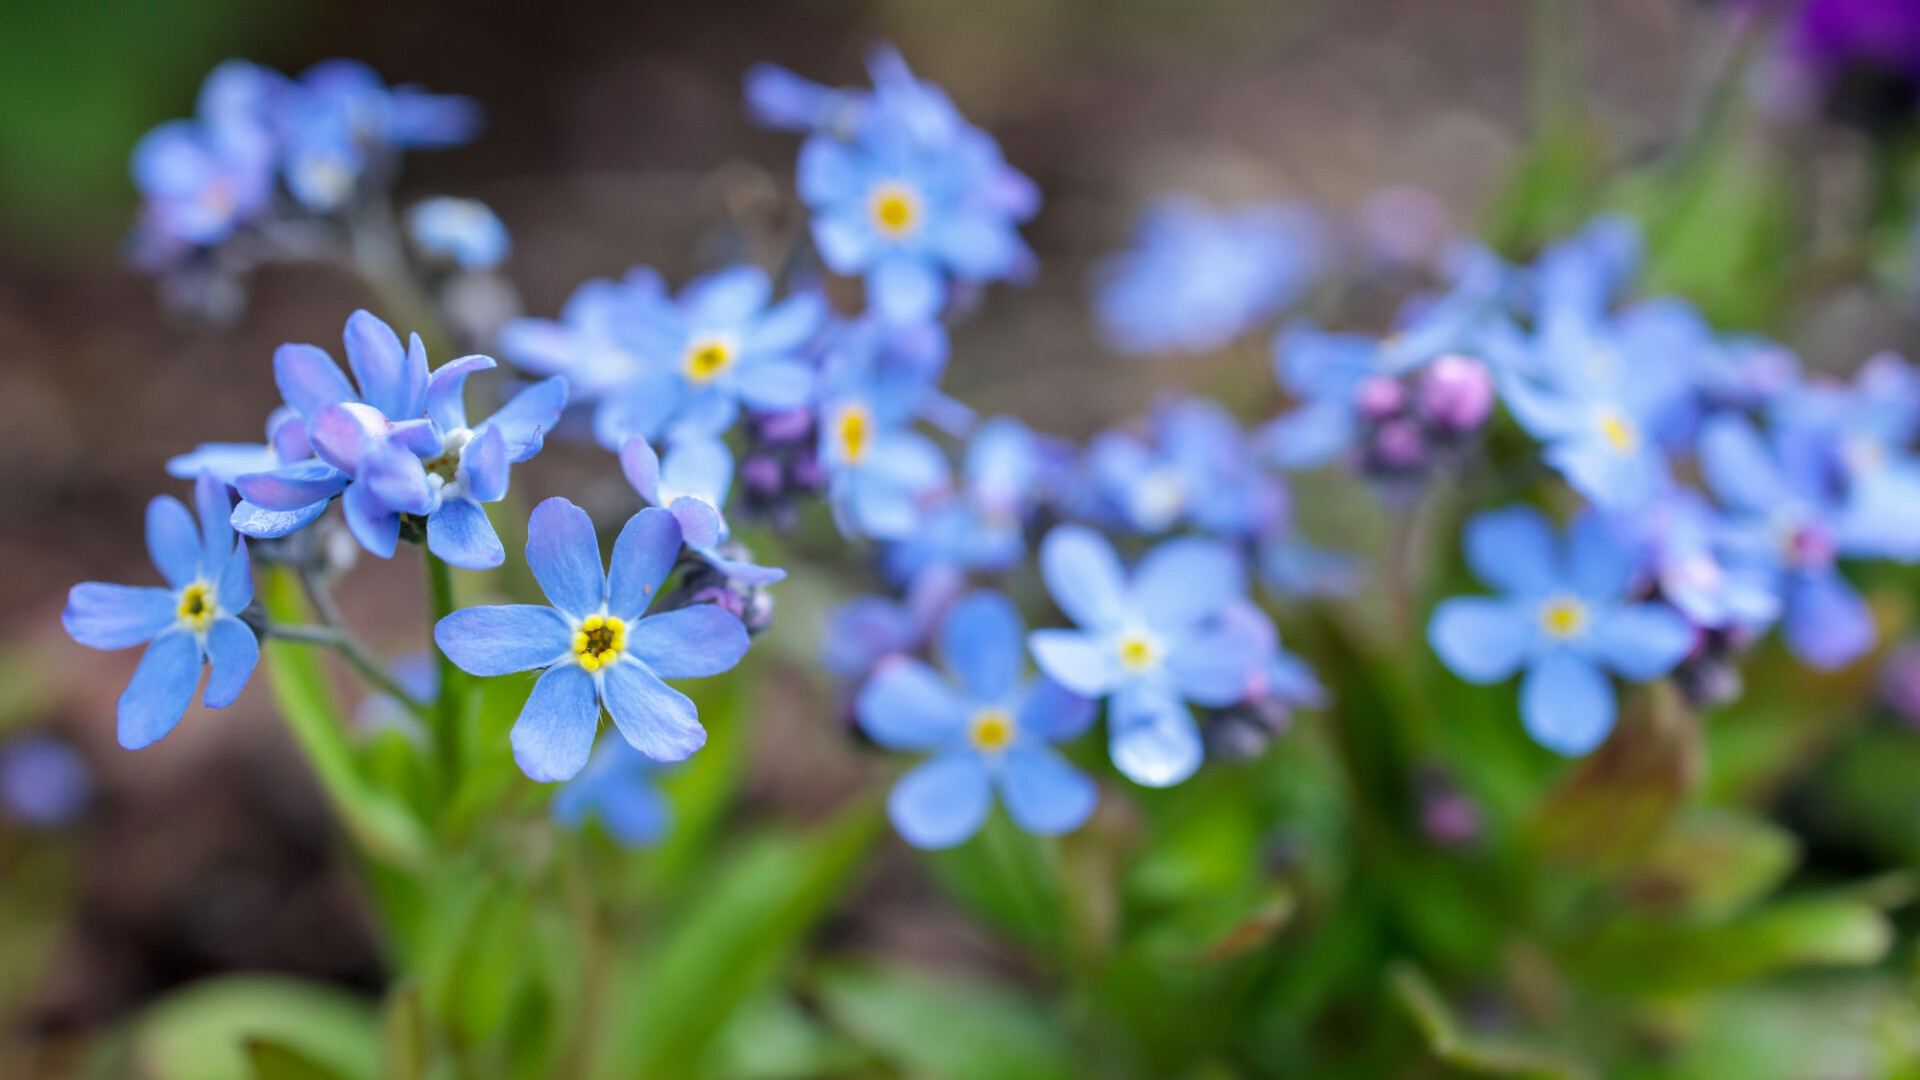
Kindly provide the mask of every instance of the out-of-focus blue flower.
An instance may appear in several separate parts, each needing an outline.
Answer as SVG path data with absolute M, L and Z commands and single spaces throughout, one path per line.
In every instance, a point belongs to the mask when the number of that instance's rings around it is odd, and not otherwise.
M 819 658 L 822 667 L 845 683 L 862 683 L 877 665 L 888 656 L 917 652 L 928 640 L 936 626 L 967 585 L 964 576 L 952 567 L 937 564 L 914 578 L 901 601 L 875 595 L 856 596 L 840 604 L 829 612 L 821 628 Z
M 844 130 L 814 123 L 840 110 L 844 98 L 791 93 L 800 85 L 796 80 L 759 78 L 760 87 L 779 87 L 785 94 L 759 94 L 770 105 L 761 115 L 816 128 L 802 148 L 796 181 L 801 198 L 813 210 L 812 235 L 824 262 L 837 273 L 866 277 L 869 306 L 887 321 L 908 324 L 932 320 L 946 304 L 949 279 L 976 284 L 1001 279 L 1022 280 L 1032 272 L 1035 260 L 1016 229 L 1038 209 L 1039 195 L 1029 180 L 1006 163 L 994 139 L 963 121 L 942 92 L 915 79 L 891 49 L 874 53 L 875 93 L 860 97 Z
M 713 436 L 686 436 L 670 443 L 663 459 L 645 440 L 636 436 L 629 439 L 620 452 L 621 469 L 645 502 L 668 510 L 680 523 L 684 544 L 727 577 L 748 585 L 768 585 L 785 579 L 787 571 L 730 558 L 722 552 L 731 534 L 723 510 L 732 481 L 734 462 L 728 446 Z
M 389 88 L 367 64 L 338 58 L 316 64 L 285 88 L 277 112 L 286 184 L 299 202 L 312 211 L 327 212 L 342 206 L 351 198 L 364 174 L 387 167 L 393 151 L 416 148 L 438 148 L 462 145 L 477 136 L 483 118 L 478 104 L 467 97 L 434 94 L 411 86 Z
M 927 752 L 932 758 L 903 777 L 889 796 L 888 814 L 903 838 L 919 848 L 946 848 L 965 841 L 985 823 L 996 788 L 1014 822 L 1026 832 L 1048 835 L 1073 831 L 1090 817 L 1099 794 L 1092 780 L 1064 760 L 1050 745 L 1080 735 L 1093 723 L 1095 704 L 1048 679 L 1023 680 L 1025 626 L 1012 604 L 1000 593 L 981 591 L 960 600 L 942 622 L 939 648 L 951 682 L 920 661 L 900 656 L 884 662 L 858 696 L 857 713 L 862 729 L 876 742 L 891 749 Z
M 1156 199 L 1141 214 L 1129 249 L 1101 263 L 1093 272 L 1094 312 L 1104 338 L 1117 350 L 1138 354 L 1165 352 L 1203 353 L 1221 348 L 1301 298 L 1322 266 L 1325 240 L 1318 216 L 1305 207 L 1288 204 L 1263 204 L 1218 210 L 1190 196 L 1172 195 Z
M 313 520 L 335 494 L 341 495 L 347 524 L 364 549 L 387 558 L 396 550 L 402 513 L 426 519 L 428 549 L 451 564 L 477 570 L 502 565 L 505 553 L 481 505 L 505 498 L 512 466 L 537 454 L 566 402 L 566 380 L 555 376 L 527 388 L 488 419 L 470 425 L 463 400 L 467 376 L 495 366 L 493 358 L 475 355 L 453 361 L 428 374 L 426 353 L 417 333 L 405 349 L 388 324 L 361 310 L 348 319 L 344 339 L 358 394 L 326 351 L 310 345 L 284 345 L 275 355 L 276 378 L 291 409 L 304 418 L 315 458 L 267 472 L 243 475 L 234 482 L 245 500 L 235 512 L 234 525 L 249 536 L 280 536 Z
M 552 606 L 508 605 L 466 608 L 444 617 L 435 628 L 435 642 L 456 665 L 476 676 L 488 677 L 538 670 L 541 674 L 509 737 L 517 763 L 530 778 L 543 782 L 572 779 L 587 765 L 603 706 L 629 744 L 655 761 L 682 761 L 705 744 L 694 702 L 661 680 L 711 676 L 731 669 L 748 651 L 748 633 L 738 618 L 714 605 L 698 604 L 651 616 L 644 615 L 680 555 L 680 525 L 666 509 L 644 508 L 626 524 L 614 546 L 609 570 L 603 570 L 595 528 L 585 512 L 563 498 L 550 498 L 537 507 L 528 524 L 527 563 Z
M 1711 630 L 1734 629 L 1747 636 L 1757 636 L 1780 615 L 1781 603 L 1770 574 L 1748 560 L 1729 556 L 1729 530 L 1714 509 L 1693 491 L 1678 489 L 1643 513 L 1627 520 L 1623 529 L 1637 523 L 1648 533 L 1650 565 L 1662 596 L 1696 626 Z
M 1869 541 L 1886 555 L 1910 562 L 1920 558 L 1920 458 L 1912 449 L 1920 430 L 1920 373 L 1895 353 L 1882 353 L 1868 360 L 1849 386 L 1817 382 L 1801 385 L 1794 393 L 1779 396 L 1771 413 L 1776 424 L 1800 430 L 1822 450 L 1826 468 L 1844 490 L 1848 502 L 1860 511 L 1858 524 L 1864 526 L 1868 517 L 1881 531 Z
M 524 371 L 545 375 L 562 375 L 568 380 L 571 405 L 594 405 L 594 434 L 602 446 L 617 451 L 625 437 L 620 429 L 630 408 L 621 400 L 621 391 L 637 384 L 656 367 L 642 351 L 637 331 L 644 309 L 671 303 L 663 277 L 649 267 L 634 267 L 620 280 L 592 279 L 577 287 L 558 319 L 520 318 L 508 321 L 499 332 L 497 346 L 502 356 Z
M 967 447 L 960 488 L 928 512 L 919 529 L 904 540 L 888 546 L 884 556 L 889 575 L 898 581 L 912 580 L 933 564 L 992 573 L 1011 569 L 1026 556 L 1025 527 L 1039 503 L 1049 460 L 1040 437 L 1015 418 L 1001 415 L 976 427 Z
M 1699 453 L 1703 475 L 1728 515 L 1730 556 L 1771 576 L 1772 591 L 1784 600 L 1783 627 L 1788 645 L 1807 664 L 1826 671 L 1843 667 L 1870 651 L 1878 636 L 1866 599 L 1840 574 L 1836 561 L 1842 556 L 1901 557 L 1910 540 L 1888 526 L 1888 517 L 1902 518 L 1911 508 L 1887 506 L 1873 500 L 1842 500 L 1826 470 L 1824 448 L 1818 436 L 1803 429 L 1778 427 L 1770 444 L 1747 421 L 1730 415 L 1711 418 L 1700 434 Z
M 910 423 L 937 396 L 924 372 L 895 365 L 893 351 L 880 344 L 888 329 L 872 322 L 845 327 L 828 352 L 823 369 L 819 409 L 818 460 L 827 473 L 829 502 L 842 533 L 882 540 L 902 540 L 919 528 L 926 508 L 949 483 L 949 468 L 945 456 L 929 438 L 911 429 Z
M 1276 479 L 1259 468 L 1237 423 L 1221 404 L 1202 398 L 1174 398 L 1159 402 L 1149 419 L 1150 444 L 1122 431 L 1103 432 L 1090 443 L 1083 465 L 1090 479 L 1127 528 L 1148 535 L 1159 535 L 1181 524 L 1222 537 L 1248 537 L 1265 528 L 1285 511 L 1286 494 Z
M 552 802 L 553 817 L 563 826 L 577 830 L 590 819 L 598 820 L 611 838 L 624 847 L 635 848 L 650 846 L 664 837 L 671 823 L 671 807 L 657 785 L 659 766 L 620 737 L 602 738 L 583 771 L 562 785 Z
M 254 631 L 239 617 L 254 596 L 250 561 L 244 541 L 238 540 L 228 522 L 230 504 L 225 484 L 205 473 L 196 481 L 195 494 L 199 520 L 176 498 L 162 495 L 149 503 L 146 526 L 147 548 L 167 587 L 138 587 L 89 582 L 74 586 L 62 616 L 63 627 L 78 643 L 111 651 L 147 643 L 144 654 L 118 704 L 118 737 L 124 748 L 140 749 L 163 737 L 178 723 L 192 699 L 204 667 L 212 667 L 202 702 L 209 708 L 224 708 L 236 700 L 258 662 L 259 648 Z
M 80 753 L 65 740 L 46 735 L 30 735 L 13 740 L 0 749 L 0 813 L 23 824 L 39 828 L 55 827 L 70 822 L 84 810 L 93 793 L 93 777 Z
M 1178 783 L 1197 770 L 1205 750 L 1187 702 L 1223 708 L 1243 699 L 1263 658 L 1260 639 L 1222 615 L 1244 595 L 1243 572 L 1239 558 L 1223 544 L 1191 537 L 1168 541 L 1151 550 L 1129 578 L 1111 544 L 1096 531 L 1066 524 L 1051 531 L 1041 545 L 1040 568 L 1054 602 L 1078 625 L 1076 630 L 1034 630 L 1028 640 L 1041 670 L 1068 689 L 1089 697 L 1108 698 L 1110 751 L 1117 769 L 1138 783 L 1158 787 Z
M 145 200 L 135 246 L 136 261 L 150 268 L 163 265 L 190 248 L 217 244 L 267 209 L 273 194 L 277 147 L 271 125 L 270 107 L 281 78 L 272 72 L 244 61 L 228 61 L 213 69 L 201 86 L 196 119 L 172 121 L 151 130 L 135 147 L 131 163 L 133 177 Z
M 428 199 L 414 206 L 408 216 L 409 233 L 415 245 L 429 257 L 451 261 L 465 271 L 474 272 L 492 269 L 507 257 L 511 246 L 508 231 L 497 215 L 484 203 L 477 200 L 442 196 Z
M 637 377 L 610 395 L 600 426 L 620 444 L 635 435 L 654 440 L 665 434 L 719 435 L 733 425 L 741 406 L 768 413 L 807 405 L 814 392 L 814 371 L 798 354 L 822 330 L 828 310 L 823 296 L 813 291 L 798 293 L 769 308 L 772 285 L 764 270 L 742 264 L 690 282 L 673 302 L 643 299 L 631 307 L 633 347 L 645 365 Z
M 388 694 L 376 692 L 367 695 L 356 710 L 354 718 L 355 729 L 363 734 L 390 730 L 397 731 L 410 741 L 424 746 L 428 733 L 417 716 L 398 699 Z M 418 701 L 431 702 L 438 697 L 440 685 L 440 667 L 431 652 L 421 651 L 400 656 L 388 665 L 388 672 L 401 689 Z
M 1666 604 L 1634 602 L 1627 597 L 1641 569 L 1637 553 L 1593 513 L 1577 519 L 1559 544 L 1546 517 L 1531 508 L 1513 507 L 1474 516 L 1463 537 L 1466 557 L 1474 576 L 1505 595 L 1451 598 L 1438 605 L 1428 628 L 1429 642 L 1445 664 L 1458 676 L 1473 683 L 1499 683 L 1524 668 L 1520 709 L 1526 730 L 1541 745 L 1567 756 L 1583 755 L 1603 743 L 1615 723 L 1616 701 L 1607 670 L 1637 682 L 1657 678 L 1672 670 L 1695 644 L 1695 631 Z

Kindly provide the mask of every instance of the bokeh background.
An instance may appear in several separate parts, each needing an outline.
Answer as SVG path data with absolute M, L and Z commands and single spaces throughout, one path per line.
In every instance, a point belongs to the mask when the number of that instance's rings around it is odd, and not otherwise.
M 1038 181 L 1048 201 L 1029 233 L 1043 269 L 1029 289 L 996 289 L 984 314 L 956 334 L 949 388 L 959 398 L 1075 437 L 1145 408 L 1158 387 L 1183 380 L 1228 395 L 1266 382 L 1257 345 L 1196 368 L 1124 361 L 1101 350 L 1084 306 L 1086 266 L 1123 242 L 1133 212 L 1153 193 L 1178 187 L 1225 200 L 1291 195 L 1347 212 L 1384 187 L 1414 184 L 1435 194 L 1459 226 L 1470 229 L 1508 181 L 1527 138 L 1529 25 L 1522 0 L 765 0 L 692 4 L 477 0 L 269 4 L 225 0 L 8 0 L 0 12 L 0 741 L 49 730 L 77 745 L 94 778 L 90 806 L 54 846 L 18 822 L 0 823 L 0 1076 L 55 1074 L 86 1037 L 169 986 L 235 968 L 298 971 L 373 990 L 383 984 L 379 950 L 321 798 L 257 680 L 234 709 L 193 712 L 173 737 L 136 755 L 115 746 L 111 709 L 138 653 L 95 654 L 68 641 L 57 622 L 67 587 L 76 580 L 147 580 L 138 522 L 170 456 L 207 439 L 249 440 L 276 399 L 267 359 L 281 341 L 336 342 L 344 314 L 370 300 L 343 274 L 313 266 L 266 269 L 237 325 L 215 330 L 168 315 L 119 251 L 136 204 L 124 162 L 137 136 L 156 122 L 189 114 L 201 75 L 222 58 L 239 55 L 292 73 L 334 55 L 364 58 L 388 79 L 477 97 L 491 118 L 484 138 L 466 149 L 409 155 L 401 198 L 441 191 L 486 200 L 513 230 L 512 275 L 529 314 L 551 315 L 579 281 L 647 262 L 677 281 L 698 270 L 714 221 L 784 214 L 796 140 L 752 128 L 740 108 L 740 74 L 765 59 L 832 83 L 863 82 L 862 49 L 891 39 Z M 1674 143 L 1700 107 L 1725 13 L 1691 0 L 1594 0 L 1585 7 L 1580 89 L 1615 161 L 1649 160 Z M 871 779 L 834 722 L 832 699 L 805 673 L 808 597 L 796 584 L 779 662 L 794 693 L 771 693 L 748 811 L 803 819 L 820 816 Z M 1015 966 L 895 856 L 863 885 L 828 930 L 852 948 L 957 966 Z M 1914 343 L 1908 303 L 1844 283 L 1771 317 L 1769 327 L 1819 367 Z M 342 603 L 377 645 L 401 654 L 427 641 L 416 567 L 403 560 L 352 575 Z M 1845 219 L 1868 153 L 1864 137 L 1838 127 L 1792 133 L 1816 227 Z M 518 483 L 617 498 L 603 460 L 544 454 Z

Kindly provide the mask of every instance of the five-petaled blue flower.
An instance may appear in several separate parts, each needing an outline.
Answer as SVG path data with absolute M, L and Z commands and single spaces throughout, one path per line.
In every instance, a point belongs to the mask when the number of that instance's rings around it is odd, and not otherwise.
M 505 226 L 491 208 L 477 200 L 442 196 L 428 199 L 416 205 L 409 211 L 407 221 L 410 236 L 416 246 L 429 257 L 451 261 L 469 273 L 491 269 L 505 259 L 510 250 L 510 238 Z
M 735 469 L 732 455 L 726 444 L 713 436 L 689 436 L 672 441 L 663 459 L 644 438 L 632 436 L 620 451 L 622 470 L 637 492 L 648 504 L 668 510 L 680 522 L 684 544 L 728 577 L 748 585 L 767 585 L 786 579 L 785 569 L 761 566 L 726 555 L 722 546 L 730 539 L 730 529 L 722 513 Z
M 572 779 L 587 764 L 603 707 L 629 744 L 656 761 L 682 761 L 705 744 L 694 702 L 661 680 L 715 675 L 732 668 L 748 650 L 748 632 L 737 617 L 713 605 L 699 604 L 652 616 L 644 616 L 682 549 L 680 526 L 669 511 L 648 507 L 629 520 L 614 545 L 610 567 L 603 571 L 596 531 L 586 512 L 557 496 L 542 502 L 529 519 L 527 563 L 552 606 L 514 605 L 472 607 L 445 616 L 435 628 L 435 640 L 454 664 L 479 677 L 540 670 L 541 674 L 510 735 L 515 759 L 530 778 L 542 782 Z
M 1198 768 L 1204 754 L 1201 736 L 1187 702 L 1220 708 L 1242 700 L 1264 656 L 1262 642 L 1241 623 L 1224 618 L 1232 604 L 1244 597 L 1244 572 L 1239 558 L 1223 544 L 1191 537 L 1167 541 L 1149 552 L 1129 579 L 1112 545 L 1100 534 L 1083 526 L 1063 525 L 1051 531 L 1041 545 L 1040 568 L 1054 601 L 1080 628 L 1035 630 L 1028 639 L 1041 671 L 1076 693 L 1109 699 L 1108 727 L 1112 760 L 1122 773 L 1145 786 L 1168 786 L 1184 780 Z
M 195 494 L 200 524 L 179 500 L 162 494 L 149 503 L 146 526 L 149 555 L 167 582 L 167 587 L 138 587 L 89 582 L 74 586 L 62 616 L 63 627 L 79 643 L 108 651 L 150 642 L 118 705 L 118 736 L 122 746 L 138 750 L 165 736 L 181 719 L 199 683 L 203 667 L 212 667 L 202 702 L 209 708 L 223 708 L 235 702 L 257 663 L 260 649 L 254 632 L 239 616 L 253 600 L 253 583 L 248 551 L 228 523 L 229 500 L 225 484 L 205 473 L 196 482 Z
M 1695 632 L 1680 615 L 1663 603 L 1631 601 L 1629 594 L 1641 569 L 1634 546 L 1622 542 L 1599 516 L 1590 513 L 1574 521 L 1561 545 L 1545 516 L 1529 507 L 1512 507 L 1476 515 L 1465 529 L 1464 546 L 1469 567 L 1482 582 L 1505 591 L 1503 597 L 1455 597 L 1439 604 L 1428 627 L 1429 641 L 1443 662 L 1458 676 L 1473 683 L 1499 683 L 1525 667 L 1520 709 L 1526 730 L 1542 746 L 1568 756 L 1584 755 L 1604 741 L 1616 721 L 1616 698 L 1606 670 L 1636 681 L 1654 680 L 1672 670 L 1694 646 Z
M 609 836 L 624 847 L 637 848 L 653 844 L 664 836 L 671 822 L 671 807 L 657 785 L 659 766 L 620 737 L 601 738 L 584 771 L 561 787 L 551 803 L 554 817 L 564 827 L 579 829 L 590 819 L 598 820 Z
M 877 95 L 860 112 L 850 139 L 827 133 L 813 134 L 802 147 L 796 183 L 801 197 L 813 211 L 812 234 L 823 260 L 836 273 L 865 275 L 870 307 L 888 321 L 905 324 L 932 320 L 946 304 L 949 278 L 971 283 L 1028 277 L 1035 261 L 1016 227 L 1038 210 L 1038 194 L 1026 178 L 1006 164 L 993 138 L 963 122 L 946 122 L 919 97 Z
M 742 405 L 763 412 L 788 410 L 808 404 L 814 389 L 813 367 L 796 354 L 822 330 L 829 309 L 818 291 L 803 291 L 769 307 L 773 283 L 760 268 L 743 264 L 697 279 L 685 286 L 675 300 L 636 291 L 627 331 L 647 369 L 610 399 L 605 425 L 616 446 L 635 435 L 654 440 L 665 433 L 719 435 L 732 426 Z
M 209 73 L 201 88 L 196 119 L 171 121 L 149 131 L 134 148 L 131 164 L 134 180 L 146 200 L 134 245 L 137 260 L 150 268 L 168 264 L 192 248 L 216 244 L 266 211 L 272 199 L 277 157 L 268 109 L 278 76 L 245 61 L 227 61 Z
M 996 787 L 1015 823 L 1028 832 L 1054 835 L 1078 828 L 1093 811 L 1098 795 L 1094 782 L 1059 756 L 1050 745 L 1082 734 L 1094 719 L 1094 703 L 1045 678 L 1023 682 L 1025 627 L 1013 605 L 999 593 L 982 591 L 962 599 L 947 615 L 940 629 L 940 654 L 955 680 L 951 684 L 922 661 L 900 656 L 883 663 L 859 695 L 856 709 L 862 729 L 878 743 L 892 749 L 929 752 L 933 757 L 904 776 L 888 798 L 889 815 L 903 838 L 922 848 L 948 848 L 972 836 L 986 820 Z
M 350 200 L 360 180 L 396 150 L 411 148 L 443 148 L 467 143 L 478 133 L 483 118 L 477 102 L 463 96 L 434 94 L 413 86 L 388 87 L 370 67 L 356 60 L 336 59 L 314 64 L 296 81 L 285 81 L 276 114 L 282 144 L 283 166 L 287 187 L 306 209 L 328 213 Z

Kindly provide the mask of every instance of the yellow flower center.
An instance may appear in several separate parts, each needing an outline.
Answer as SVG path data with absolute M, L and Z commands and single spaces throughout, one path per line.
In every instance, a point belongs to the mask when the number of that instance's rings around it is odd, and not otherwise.
M 610 616 L 590 616 L 581 623 L 573 638 L 572 649 L 576 660 L 582 668 L 590 672 L 596 671 L 617 661 L 626 645 L 626 627 L 621 619 Z
M 1000 752 L 1012 744 L 1017 730 L 1012 716 L 1004 710 L 991 708 L 982 710 L 975 714 L 970 722 L 969 739 L 974 749 L 987 753 Z
M 196 633 L 205 631 L 219 615 L 219 609 L 211 584 L 201 581 L 190 584 L 181 593 L 177 612 L 182 623 Z
M 1576 637 L 1584 631 L 1588 620 L 1587 610 L 1581 602 L 1570 597 L 1557 597 L 1549 600 L 1542 606 L 1540 616 L 1542 627 L 1548 636 L 1557 640 L 1565 640 Z
M 841 449 L 841 455 L 848 464 L 860 464 L 870 448 L 872 433 L 872 420 L 870 412 L 863 404 L 848 405 L 840 411 L 835 422 L 836 433 Z
M 734 350 L 728 341 L 717 339 L 696 340 L 689 346 L 683 365 L 684 374 L 691 381 L 697 383 L 708 382 L 730 366 L 734 358 Z
M 1155 651 L 1153 645 L 1141 636 L 1128 636 L 1121 641 L 1118 647 L 1119 660 L 1124 668 L 1132 672 L 1139 672 L 1151 667 L 1155 659 Z
M 1616 453 L 1624 455 L 1634 452 L 1638 448 L 1640 441 L 1639 433 L 1632 421 L 1616 410 L 1609 410 L 1600 416 L 1599 427 L 1602 435 L 1611 449 Z
M 916 229 L 921 215 L 918 196 L 912 189 L 896 182 L 877 187 L 871 196 L 870 211 L 876 228 L 882 235 L 896 239 L 906 236 Z

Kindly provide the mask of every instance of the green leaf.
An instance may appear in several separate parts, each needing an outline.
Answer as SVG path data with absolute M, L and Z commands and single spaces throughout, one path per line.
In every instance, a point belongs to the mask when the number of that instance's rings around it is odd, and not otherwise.
M 419 1080 L 426 1075 L 429 1041 L 419 984 L 409 979 L 390 991 L 383 1018 L 385 1053 L 384 1080 Z
M 1569 953 L 1566 965 L 1579 976 L 1614 991 L 1647 996 L 1671 995 L 1736 984 L 1779 971 L 1810 966 L 1859 966 L 1875 964 L 1885 956 L 1893 941 L 1893 927 L 1877 908 L 1852 898 L 1807 897 L 1778 902 L 1719 926 L 1700 928 L 1638 920 L 1620 920 Z
M 605 1039 L 595 1059 L 594 1076 L 623 1080 L 685 1076 L 689 1062 L 699 1060 L 738 1008 L 758 994 L 773 979 L 805 933 L 828 909 L 858 870 L 883 821 L 878 805 L 862 802 L 814 832 L 801 836 L 769 834 L 750 842 L 721 867 L 711 885 L 703 889 L 678 923 L 665 927 L 657 950 L 638 945 L 622 957 L 598 1027 Z
M 1704 922 L 1719 922 L 1739 913 L 1776 889 L 1799 860 L 1799 842 L 1791 832 L 1747 812 L 1728 809 L 1713 810 L 1701 809 L 1680 815 L 1623 882 L 1627 893 L 1640 904 L 1666 915 Z
M 1542 800 L 1535 813 L 1529 830 L 1535 848 L 1552 860 L 1591 870 L 1618 870 L 1638 860 L 1662 832 L 1689 794 L 1697 788 L 1701 772 L 1699 724 L 1670 687 L 1655 686 L 1623 712 L 1617 733 Z
M 375 1080 L 381 1075 L 382 1053 L 378 1012 L 371 1003 L 331 987 L 284 977 L 247 975 L 222 977 L 195 983 L 158 1001 L 136 1020 L 130 1046 L 135 1075 L 155 1080 L 255 1080 L 259 1075 L 250 1046 L 266 1042 L 302 1058 L 341 1080 Z M 276 1079 L 298 1073 L 272 1074 Z
M 351 1080 L 340 1072 L 319 1063 L 307 1055 L 272 1040 L 254 1039 L 247 1042 L 246 1049 L 255 1080 Z
M 269 638 L 262 649 L 271 687 L 281 713 L 350 833 L 374 857 L 399 865 L 417 867 L 425 863 L 429 849 L 427 830 L 402 803 L 369 784 L 357 767 L 338 705 L 328 686 L 325 670 L 314 646 Z M 292 574 L 277 567 L 268 577 L 262 597 L 271 618 L 296 624 L 307 620 L 307 607 Z
M 965 843 L 951 849 L 927 852 L 923 856 L 944 890 L 954 896 L 995 927 L 1030 945 L 1050 947 L 1064 940 L 1065 919 L 1054 862 L 1042 840 L 1020 830 L 1001 808 L 995 808 L 980 831 Z
M 1598 1075 L 1591 1067 L 1573 1058 L 1534 1048 L 1512 1039 L 1474 1034 L 1463 1030 L 1443 996 L 1413 964 L 1400 961 L 1388 970 L 1389 983 L 1396 997 L 1413 1020 L 1434 1057 L 1441 1062 L 1476 1075 L 1542 1078 L 1546 1080 L 1583 1080 Z
M 784 994 L 770 992 L 755 999 L 740 1008 L 718 1037 L 702 1071 L 721 1080 L 811 1080 L 855 1074 L 872 1063 L 868 1054 Z
M 1043 1009 L 1012 989 L 938 978 L 902 969 L 837 969 L 824 971 L 815 984 L 822 1006 L 835 1023 L 866 1047 L 907 1074 L 951 1080 L 1067 1080 L 1083 1075 L 1063 1034 L 1043 1020 Z

